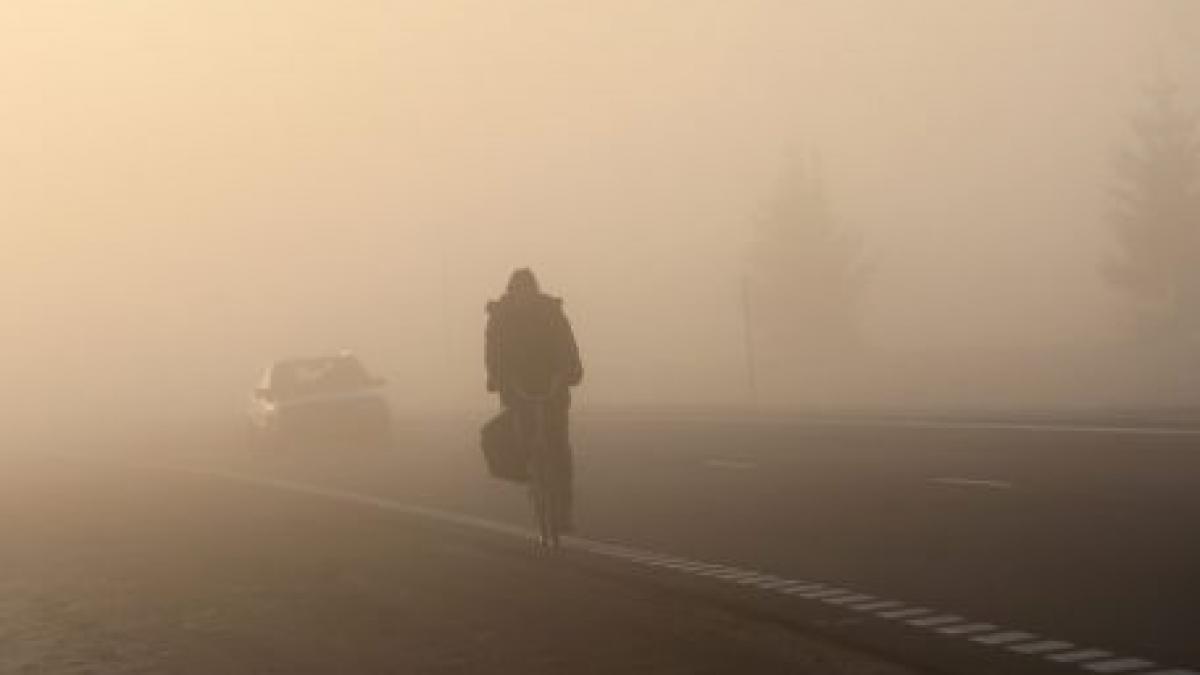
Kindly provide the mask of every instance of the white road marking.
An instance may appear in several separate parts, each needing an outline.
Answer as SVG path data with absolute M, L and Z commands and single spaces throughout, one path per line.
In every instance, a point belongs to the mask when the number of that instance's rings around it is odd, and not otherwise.
M 633 562 L 664 566 L 672 564 L 671 559 L 657 555 L 641 555 L 618 552 L 614 552 L 609 555 L 613 555 L 624 558 Z
M 830 604 L 843 605 L 848 605 L 854 603 L 860 603 L 875 599 L 874 596 L 866 594 L 853 593 L 845 597 L 837 598 L 828 598 L 824 601 Z
M 726 566 L 715 564 L 696 561 L 682 561 L 681 569 L 685 567 L 692 571 L 705 574 L 711 574 L 720 572 L 730 571 Z
M 744 585 L 761 586 L 772 581 L 775 578 L 763 575 L 754 574 L 736 580 L 737 583 Z
M 843 601 L 851 600 L 857 598 L 862 599 L 864 595 L 853 591 L 843 589 L 840 592 L 822 596 L 819 599 L 823 602 L 830 604 L 836 604 Z
M 814 583 L 802 583 L 800 584 L 783 590 L 783 592 L 789 595 L 796 595 L 806 597 L 804 594 L 828 588 L 824 584 Z
M 897 608 L 905 604 L 899 601 L 882 600 L 880 601 L 867 602 L 862 604 L 854 604 L 849 607 L 856 611 L 867 612 L 871 612 L 880 610 Z
M 1050 660 L 1065 663 L 1072 663 L 1096 660 L 1113 656 L 1112 652 L 1096 649 L 1084 649 L 1070 652 L 1056 654 L 1046 657 Z
M 964 635 L 975 634 L 995 630 L 997 626 L 985 623 L 968 623 L 955 626 L 951 626 L 939 628 L 937 632 L 948 635 Z
M 971 638 L 972 641 L 980 644 L 997 646 L 1021 642 L 1037 637 L 1035 634 L 1019 631 L 1005 631 L 1003 632 Z
M 749 584 L 757 584 L 768 583 L 781 580 L 779 578 L 772 575 L 752 572 L 743 576 L 738 582 Z
M 1010 489 L 1014 486 L 1011 482 L 999 480 L 962 478 L 956 477 L 938 477 L 929 479 L 931 483 L 955 486 L 989 488 L 994 489 Z
M 782 593 L 790 595 L 797 594 L 810 590 L 820 588 L 825 588 L 825 585 L 806 581 L 798 581 L 795 583 L 781 588 Z
M 877 611 L 876 616 L 887 619 L 901 620 L 930 614 L 934 611 L 924 608 L 909 608 L 905 609 L 900 609 L 878 612 Z
M 797 594 L 808 599 L 822 600 L 837 596 L 839 597 L 851 593 L 845 589 L 839 588 L 833 588 L 825 590 L 820 590 L 807 593 Z
M 678 569 L 679 572 L 700 572 L 705 568 L 695 566 L 680 560 L 675 560 L 665 561 L 659 560 L 657 561 L 646 561 L 647 565 L 652 565 L 658 567 L 665 567 L 668 569 Z
M 1075 647 L 1074 643 L 1056 640 L 1042 640 L 1038 641 L 1009 647 L 1009 650 L 1019 653 L 1032 655 L 1069 650 Z
M 707 567 L 697 562 L 691 562 L 684 560 L 678 560 L 678 558 L 671 558 L 671 560 L 659 561 L 659 565 L 663 565 L 675 569 L 681 569 L 685 572 L 693 572 L 700 571 L 700 569 L 706 569 Z
M 935 614 L 933 610 L 921 607 L 906 607 L 903 602 L 892 600 L 873 600 L 871 596 L 846 589 L 817 583 L 786 579 L 750 570 L 708 563 L 575 537 L 563 537 L 565 548 L 621 559 L 631 563 L 666 568 L 678 572 L 756 586 L 762 589 L 806 599 L 819 600 L 858 612 L 870 611 L 880 618 L 906 621 L 912 625 L 934 628 L 934 632 L 950 636 L 960 636 L 980 645 L 1005 648 L 1016 653 L 1041 656 L 1059 662 L 1079 663 L 1088 670 L 1098 673 L 1126 673 L 1155 666 L 1153 662 L 1134 658 L 1113 658 L 1110 652 L 1097 649 L 1069 651 L 1076 648 L 1072 642 L 1044 639 L 1032 641 L 1036 636 L 1031 633 L 1011 630 L 981 635 L 977 633 L 995 629 L 991 624 L 973 623 L 946 625 L 964 621 L 961 617 Z M 140 466 L 228 480 L 283 491 L 376 508 L 527 540 L 534 538 L 527 529 L 478 517 L 405 503 L 390 499 L 334 488 L 225 471 L 163 464 L 140 464 Z M 1200 675 L 1196 670 L 1167 669 L 1141 675 Z
M 728 470 L 751 470 L 757 468 L 758 464 L 751 462 L 737 460 L 719 459 L 708 459 L 702 463 L 709 468 Z
M 761 588 L 768 590 L 777 590 L 789 586 L 797 585 L 797 581 L 786 579 L 778 579 L 780 580 L 767 582 L 761 584 Z
M 656 555 L 640 555 L 621 552 L 611 553 L 611 555 L 625 559 L 631 562 L 650 565 L 658 565 L 665 566 L 671 564 L 670 559 Z
M 727 567 L 720 565 L 687 560 L 681 560 L 679 563 L 680 568 L 686 571 L 693 571 L 697 573 L 710 574 L 730 571 Z
M 709 573 L 710 576 L 721 579 L 734 580 L 739 579 L 743 572 L 733 569 L 720 569 Z
M 935 627 L 953 623 L 962 623 L 963 617 L 952 615 L 935 615 L 937 616 L 912 619 L 907 622 L 908 624 L 919 627 Z
M 1144 659 L 1132 658 L 1122 658 L 1103 661 L 1086 665 L 1084 669 L 1099 673 L 1121 673 L 1153 667 L 1154 663 Z

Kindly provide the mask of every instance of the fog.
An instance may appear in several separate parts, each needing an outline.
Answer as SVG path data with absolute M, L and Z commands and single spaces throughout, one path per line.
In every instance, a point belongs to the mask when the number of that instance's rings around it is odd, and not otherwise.
M 1114 156 L 1130 138 L 1129 117 L 1143 102 L 1146 83 L 1167 73 L 1190 105 L 1200 93 L 1200 11 L 1193 3 L 1123 0 L 616 2 L 157 2 L 9 2 L 0 9 L 0 80 L 9 93 L 0 130 L 3 332 L 6 409 L 24 421 L 64 419 L 63 414 L 185 416 L 195 411 L 235 411 L 260 369 L 275 358 L 352 348 L 389 381 L 397 404 L 415 409 L 487 406 L 482 369 L 483 304 L 500 293 L 510 269 L 531 265 L 549 292 L 563 296 L 586 362 L 583 405 L 768 405 L 833 408 L 1063 407 L 1193 404 L 1193 389 L 1156 380 L 1164 371 L 1131 336 L 1121 299 L 1098 271 L 1114 244 L 1106 216 Z M 836 225 L 860 243 L 866 274 L 858 309 L 856 346 L 781 370 L 764 364 L 750 391 L 743 281 L 760 216 L 795 163 L 818 168 Z M 750 343 L 763 310 L 786 323 L 789 309 L 752 303 Z

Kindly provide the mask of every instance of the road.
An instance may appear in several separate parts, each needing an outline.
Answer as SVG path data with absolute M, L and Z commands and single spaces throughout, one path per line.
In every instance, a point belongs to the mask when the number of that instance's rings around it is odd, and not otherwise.
M 618 564 L 578 550 L 539 555 L 526 541 L 458 528 L 398 512 L 201 472 L 175 470 L 123 453 L 64 455 L 7 448 L 0 459 L 0 673 L 247 673 L 511 673 L 547 675 L 562 673 L 769 673 L 813 675 L 913 675 L 911 671 L 799 632 L 782 623 L 749 616 L 629 574 Z
M 831 598 L 882 604 L 878 611 L 847 609 L 845 619 L 821 619 L 840 637 L 948 672 L 1048 672 L 1191 673 L 1200 663 L 1200 576 L 1199 435 L 1191 431 L 1094 425 L 913 423 L 890 421 L 751 419 L 720 416 L 582 416 L 576 424 L 581 537 L 818 584 L 846 593 Z M 523 526 L 527 517 L 521 491 L 486 479 L 476 447 L 477 418 L 402 421 L 396 451 L 380 455 L 352 451 L 263 456 L 196 443 L 171 454 L 181 462 L 344 489 Z

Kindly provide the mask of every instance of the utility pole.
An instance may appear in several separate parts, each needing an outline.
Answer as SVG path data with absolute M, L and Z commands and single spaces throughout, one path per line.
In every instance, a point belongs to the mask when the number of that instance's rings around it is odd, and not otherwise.
M 758 396 L 756 370 L 756 358 L 754 346 L 754 336 L 750 303 L 749 278 L 744 272 L 741 278 L 741 298 L 743 325 L 744 351 L 746 366 L 747 385 L 750 402 L 752 407 L 757 407 L 758 401 Z

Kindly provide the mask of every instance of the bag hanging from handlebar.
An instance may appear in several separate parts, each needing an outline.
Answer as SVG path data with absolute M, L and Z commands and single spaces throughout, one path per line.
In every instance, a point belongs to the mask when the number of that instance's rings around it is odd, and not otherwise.
M 505 409 L 482 426 L 481 433 L 481 447 L 490 476 L 516 483 L 527 483 L 529 476 L 529 457 L 527 444 L 521 442 L 515 413 L 510 409 Z

